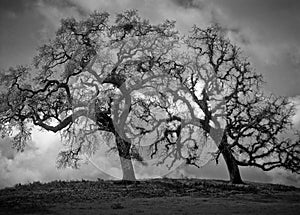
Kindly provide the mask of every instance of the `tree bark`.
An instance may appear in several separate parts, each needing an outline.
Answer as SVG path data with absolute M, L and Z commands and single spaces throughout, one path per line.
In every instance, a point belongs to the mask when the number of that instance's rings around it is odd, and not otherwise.
M 227 140 L 226 138 L 226 134 L 223 133 L 226 131 L 219 129 L 215 129 L 211 128 L 210 133 L 211 136 L 215 143 L 218 147 L 225 161 L 227 168 L 229 174 L 230 182 L 234 184 L 243 184 L 243 182 L 240 174 L 239 167 L 233 155 L 228 146 Z
M 125 140 L 117 134 L 116 137 L 116 142 L 119 155 L 120 159 L 121 167 L 123 172 L 123 176 L 122 180 L 127 180 L 134 181 L 136 180 L 135 175 L 134 169 L 133 167 L 132 160 L 130 152 L 131 147 L 131 143 Z
M 219 146 L 219 149 L 221 152 L 226 164 L 228 170 L 230 181 L 231 183 L 236 184 L 243 184 L 243 182 L 240 173 L 239 168 L 233 155 L 229 148 L 228 147 L 226 142 L 225 144 L 222 140 Z

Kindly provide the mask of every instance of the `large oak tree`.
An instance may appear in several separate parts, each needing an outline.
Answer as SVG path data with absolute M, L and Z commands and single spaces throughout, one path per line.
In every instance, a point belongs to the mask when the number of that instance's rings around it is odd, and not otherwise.
M 125 135 L 127 117 L 131 109 L 132 95 L 132 82 L 138 82 L 148 78 L 147 72 L 141 69 L 141 64 L 149 64 L 154 56 L 162 56 L 170 51 L 179 38 L 174 28 L 174 22 L 168 21 L 155 25 L 150 24 L 148 20 L 141 19 L 135 10 L 129 10 L 116 15 L 116 20 L 110 21 L 108 13 L 95 12 L 83 21 L 77 21 L 72 18 L 62 20 L 61 26 L 58 30 L 54 39 L 39 48 L 38 53 L 34 59 L 33 66 L 20 66 L 1 72 L 1 102 L 0 117 L 1 131 L 3 135 L 13 135 L 14 144 L 19 149 L 23 149 L 31 134 L 32 125 L 37 126 L 45 130 L 60 133 L 68 147 L 60 153 L 58 162 L 60 166 L 68 166 L 77 167 L 82 154 L 87 153 L 93 153 L 103 139 L 106 144 L 115 143 L 112 147 L 116 149 L 119 154 L 124 180 L 135 180 L 135 174 L 131 159 L 143 160 L 132 145 L 131 140 Z

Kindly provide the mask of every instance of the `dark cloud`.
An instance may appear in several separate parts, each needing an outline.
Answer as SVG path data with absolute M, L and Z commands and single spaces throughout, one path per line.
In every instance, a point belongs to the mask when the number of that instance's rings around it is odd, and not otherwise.
M 46 6 L 47 5 L 57 8 L 61 10 L 62 9 L 71 9 L 71 8 L 78 12 L 81 16 L 85 16 L 88 15 L 87 11 L 86 11 L 80 7 L 71 0 L 63 0 L 65 1 L 57 0 L 43 0 L 43 2 Z
M 28 11 L 20 13 L 9 13 L 7 10 L 6 13 L 1 13 L 0 22 L 0 39 L 1 43 L 0 48 L 0 67 L 5 68 L 16 65 L 21 64 L 27 64 L 30 62 L 34 52 L 37 47 L 37 43 L 40 39 L 40 30 L 42 27 L 44 19 L 38 14 L 34 10 L 30 12 Z
M 62 0 L 64 1 L 58 0 L 1 0 L 0 3 L 0 10 L 3 11 L 7 12 L 7 11 L 15 13 L 22 13 L 28 10 L 35 10 L 32 8 L 40 4 L 43 4 L 56 7 L 61 9 L 65 8 L 76 7 L 79 11 L 83 13 L 83 12 L 76 4 L 71 1 L 73 0 Z
M 300 48 L 300 18 L 299 14 L 300 8 L 300 1 L 294 0 L 289 0 L 285 1 L 279 0 L 266 0 L 262 1 L 258 0 L 245 1 L 237 0 L 229 0 L 225 1 L 221 0 L 207 0 L 197 1 L 171 0 L 181 7 L 189 8 L 194 7 L 195 1 L 205 6 L 205 11 L 210 11 L 210 21 L 213 23 L 220 23 L 222 27 L 228 29 L 234 42 L 241 46 L 245 56 L 249 57 L 253 64 L 252 65 L 258 73 L 262 73 L 267 83 L 265 89 L 274 93 L 285 96 L 295 96 L 300 94 L 300 90 L 299 86 L 300 80 Z M 203 14 L 203 11 L 198 12 Z
M 300 47 L 300 18 L 299 14 L 300 8 L 300 1 L 294 0 L 289 0 L 285 1 L 279 0 L 266 0 L 262 1 L 258 0 L 245 1 L 237 0 L 217 0 L 207 1 L 205 3 L 210 5 L 213 21 L 217 22 L 229 29 L 239 28 L 241 32 L 233 32 L 235 41 L 241 47 L 245 54 L 251 60 L 256 71 L 263 74 L 267 83 L 266 89 L 274 93 L 286 96 L 295 96 L 300 94 L 300 89 L 299 87 L 300 79 L 299 61 L 300 51 L 294 47 Z
M 257 71 L 263 74 L 266 81 L 266 88 L 267 90 L 279 95 L 286 96 L 294 97 L 295 96 L 300 95 L 300 89 L 299 85 L 300 81 L 300 71 L 299 67 L 295 66 L 294 62 L 289 53 L 288 48 L 292 49 L 294 47 L 287 47 L 281 51 L 280 48 L 274 50 L 274 53 L 270 53 L 269 58 L 267 63 L 261 58 L 257 58 L 257 56 L 254 56 L 253 61 L 257 66 L 256 67 Z
M 21 13 L 30 8 L 30 4 L 37 2 L 35 1 L 37 0 L 32 0 L 28 1 L 24 0 L 1 0 L 0 3 L 0 11 L 9 11 L 15 13 Z
M 178 5 L 187 9 L 190 8 L 204 9 L 205 5 L 205 4 L 201 2 L 203 1 L 196 0 L 173 0 L 171 1 Z
M 23 0 L 17 1 L 8 1 L 0 1 L 0 68 L 7 69 L 8 67 L 23 64 L 30 64 L 38 46 L 53 36 L 62 18 L 73 16 L 77 18 L 83 15 L 84 12 L 76 5 L 70 1 L 46 0 L 33 0 L 27 1 Z

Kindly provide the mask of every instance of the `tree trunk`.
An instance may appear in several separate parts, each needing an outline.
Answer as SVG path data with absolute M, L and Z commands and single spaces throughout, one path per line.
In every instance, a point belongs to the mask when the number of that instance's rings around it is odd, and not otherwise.
M 119 155 L 120 159 L 121 167 L 123 172 L 123 176 L 122 180 L 127 180 L 134 181 L 136 180 L 135 175 L 134 169 L 133 167 L 132 160 L 130 152 L 131 147 L 131 143 L 122 139 L 117 133 L 116 138 L 116 142 Z
M 222 154 L 224 159 L 227 166 L 228 172 L 229 172 L 230 182 L 234 184 L 243 184 L 243 182 L 240 173 L 239 168 L 232 153 L 227 146 L 227 144 L 222 141 L 220 145 L 219 144 L 219 148 Z
M 214 141 L 217 145 L 225 161 L 227 168 L 229 174 L 230 182 L 234 184 L 242 184 L 243 182 L 240 174 L 239 167 L 237 164 L 235 159 L 232 153 L 228 147 L 226 136 L 226 134 L 224 134 L 224 130 L 219 129 L 215 129 L 211 128 L 210 133 L 211 136 Z

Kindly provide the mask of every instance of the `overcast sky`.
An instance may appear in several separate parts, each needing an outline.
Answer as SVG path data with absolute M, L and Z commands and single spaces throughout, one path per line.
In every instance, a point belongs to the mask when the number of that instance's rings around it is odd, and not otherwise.
M 92 11 L 97 10 L 111 12 L 112 16 L 117 12 L 127 9 L 135 8 L 139 10 L 140 15 L 155 23 L 161 22 L 165 19 L 172 19 L 177 21 L 177 27 L 182 33 L 186 33 L 195 24 L 199 26 L 206 26 L 213 22 L 217 22 L 231 31 L 231 39 L 241 47 L 245 55 L 249 57 L 253 67 L 258 72 L 263 74 L 266 82 L 265 89 L 278 95 L 288 96 L 297 106 L 297 114 L 294 119 L 295 126 L 300 127 L 300 17 L 300 0 L 295 0 L 64 0 L 0 0 L 0 69 L 20 64 L 29 64 L 38 46 L 53 36 L 60 23 L 60 19 L 66 17 L 82 18 Z M 61 146 L 59 138 L 53 134 L 37 132 L 26 151 L 22 154 L 15 154 L 9 147 L 3 146 L 9 140 L 2 140 L 0 147 L 0 186 L 6 186 L 21 182 L 29 182 L 35 180 L 49 181 L 55 179 L 69 179 L 82 178 L 95 179 L 102 176 L 95 166 L 106 167 L 102 169 L 118 177 L 118 170 L 107 166 L 110 162 L 94 158 L 95 167 L 91 164 L 83 166 L 80 170 L 56 170 L 55 165 L 56 156 Z M 247 180 L 252 180 L 292 184 L 300 186 L 299 177 L 278 170 L 266 173 L 253 169 L 242 169 L 243 177 Z M 191 176 L 220 178 L 227 179 L 227 173 L 223 163 L 217 167 L 212 163 L 200 169 L 186 168 L 180 172 Z M 146 177 L 148 173 L 144 172 L 140 175 Z

